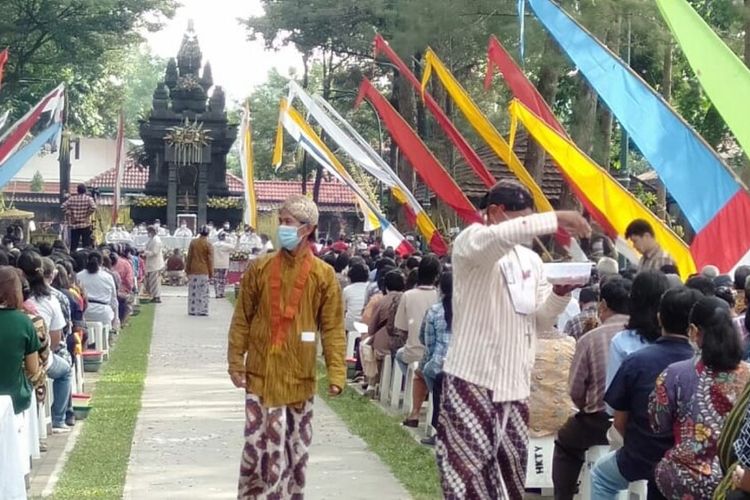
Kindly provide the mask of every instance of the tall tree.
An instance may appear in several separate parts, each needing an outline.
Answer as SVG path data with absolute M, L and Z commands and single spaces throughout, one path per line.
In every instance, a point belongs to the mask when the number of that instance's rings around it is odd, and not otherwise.
M 142 40 L 142 31 L 159 29 L 159 19 L 173 15 L 176 5 L 174 0 L 7 0 L 1 2 L 0 31 L 0 47 L 9 47 L 11 56 L 6 67 L 3 90 L 0 94 L 0 106 L 11 111 L 15 117 L 20 116 L 38 99 L 61 81 L 67 83 L 74 125 L 82 125 L 92 117 L 74 113 L 91 92 L 106 92 L 101 81 L 102 76 L 120 76 L 113 64 L 113 55 L 134 47 Z M 96 114 L 98 110 L 87 109 L 86 115 Z

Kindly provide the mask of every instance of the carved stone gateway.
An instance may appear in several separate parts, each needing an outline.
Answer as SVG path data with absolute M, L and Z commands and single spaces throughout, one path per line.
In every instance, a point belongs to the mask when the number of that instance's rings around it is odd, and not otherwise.
M 163 82 L 158 83 L 153 95 L 153 106 L 148 118 L 140 121 L 140 133 L 148 160 L 149 176 L 145 191 L 148 196 L 166 197 L 167 203 L 163 220 L 172 230 L 176 227 L 177 215 L 183 213 L 197 213 L 199 225 L 206 224 L 208 216 L 207 206 L 209 197 L 227 197 L 229 192 L 226 182 L 226 157 L 237 136 L 237 125 L 229 125 L 225 108 L 226 98 L 221 86 L 214 86 L 210 64 L 202 65 L 202 53 L 191 21 L 184 36 L 176 59 L 170 59 L 167 65 Z M 143 219 L 136 211 L 132 215 L 134 220 Z

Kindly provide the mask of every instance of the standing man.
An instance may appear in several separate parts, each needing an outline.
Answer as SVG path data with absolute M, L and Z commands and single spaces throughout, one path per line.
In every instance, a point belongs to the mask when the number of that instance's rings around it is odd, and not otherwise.
M 213 278 L 214 274 L 213 248 L 208 239 L 210 232 L 208 226 L 203 226 L 199 233 L 199 237 L 191 241 L 188 251 L 185 270 L 188 278 L 188 314 L 192 316 L 196 315 L 201 316 L 207 316 L 209 309 L 209 281 Z
M 344 314 L 341 293 L 333 268 L 314 256 L 311 250 L 318 222 L 318 210 L 313 201 L 302 195 L 295 195 L 286 199 L 279 212 L 278 238 L 282 249 L 278 252 L 258 258 L 244 274 L 229 334 L 228 361 L 230 377 L 235 386 L 246 390 L 246 412 L 245 443 L 241 460 L 238 499 L 270 498 L 303 498 L 309 447 L 312 439 L 312 420 L 313 398 L 316 388 L 316 365 L 317 339 L 321 340 L 327 368 L 329 384 L 328 391 L 332 397 L 340 394 L 345 383 L 345 349 Z
M 234 250 L 234 245 L 227 241 L 227 233 L 221 231 L 218 235 L 218 240 L 213 245 L 214 280 L 215 298 L 223 298 L 225 294 L 226 278 L 231 255 Z
M 63 203 L 62 208 L 68 222 L 70 229 L 70 248 L 73 252 L 77 250 L 80 243 L 83 248 L 90 248 L 92 245 L 92 216 L 96 210 L 96 203 L 92 197 L 87 194 L 87 189 L 84 183 L 77 186 L 77 193 L 71 196 Z
M 632 242 L 635 249 L 643 255 L 638 265 L 638 272 L 649 270 L 656 271 L 660 271 L 663 266 L 670 265 L 674 266 L 675 264 L 673 260 L 659 245 L 655 238 L 655 233 L 649 222 L 641 219 L 635 219 L 626 227 L 625 237 Z
M 160 293 L 161 289 L 161 272 L 164 267 L 164 261 L 162 251 L 162 242 L 157 233 L 157 228 L 150 226 L 147 229 L 148 240 L 143 253 L 146 261 L 145 267 L 146 273 L 145 284 L 145 288 L 154 303 L 161 303 Z
M 250 253 L 256 248 L 260 249 L 263 244 L 259 236 L 255 232 L 254 228 L 249 225 L 245 225 L 244 233 L 240 236 L 239 243 L 241 249 Z
M 554 233 L 560 226 L 575 236 L 588 236 L 591 228 L 581 215 L 574 211 L 552 212 L 532 215 L 533 200 L 527 189 L 515 181 L 499 181 L 485 196 L 480 206 L 484 213 L 485 224 L 472 224 L 455 239 L 453 247 L 454 306 L 453 333 L 444 367 L 444 376 L 437 444 L 437 459 L 445 498 L 495 498 L 514 499 L 523 497 L 527 459 L 530 380 L 534 360 L 537 326 L 551 326 L 570 300 L 570 287 L 551 287 L 544 276 L 541 258 L 522 244 L 530 244 L 535 236 Z

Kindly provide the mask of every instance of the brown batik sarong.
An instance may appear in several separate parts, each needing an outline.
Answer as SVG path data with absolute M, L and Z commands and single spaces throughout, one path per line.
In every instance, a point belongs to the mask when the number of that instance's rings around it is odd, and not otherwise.
M 297 407 L 287 406 L 272 408 L 263 406 L 258 395 L 246 394 L 246 411 L 245 442 L 241 462 L 238 495 L 238 500 L 257 499 L 302 499 L 305 482 L 305 476 L 308 459 L 308 450 L 312 440 L 313 399 L 309 400 Z
M 445 499 L 523 499 L 527 460 L 529 409 L 526 401 L 492 402 L 492 391 L 475 385 L 445 373 L 443 381 L 443 391 L 437 431 L 437 458 L 443 492 Z

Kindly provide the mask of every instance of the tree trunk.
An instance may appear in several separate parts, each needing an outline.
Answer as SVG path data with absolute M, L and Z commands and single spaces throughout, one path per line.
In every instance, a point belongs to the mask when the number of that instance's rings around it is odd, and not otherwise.
M 583 77 L 578 76 L 578 90 L 574 98 L 573 107 L 573 112 L 571 128 L 571 136 L 573 140 L 584 153 L 591 155 L 593 147 L 593 133 L 596 116 L 597 97 L 596 93 Z
M 671 100 L 672 86 L 672 66 L 673 48 L 671 42 L 668 42 L 665 48 L 664 57 L 664 63 L 661 94 L 668 103 Z M 666 204 L 667 192 L 666 187 L 662 181 L 658 178 L 657 183 L 657 216 L 666 221 L 667 213 L 667 202 Z
M 396 107 L 399 112 L 407 123 L 414 128 L 416 121 L 415 102 L 414 93 L 410 84 L 400 75 L 394 80 L 396 103 Z M 405 168 L 408 163 L 401 155 L 399 161 L 402 167 L 399 172 L 399 176 L 406 185 L 407 188 L 413 191 L 415 183 L 415 174 L 412 166 Z
M 542 64 L 536 86 L 543 99 L 552 107 L 556 97 L 560 75 L 559 52 L 556 45 L 548 36 L 544 46 L 544 52 L 542 58 Z M 544 173 L 544 167 L 546 160 L 546 154 L 540 145 L 529 136 L 526 156 L 525 161 L 525 166 L 537 183 L 541 185 L 543 181 Z
M 600 101 L 597 106 L 597 119 L 598 129 L 593 151 L 592 158 L 601 166 L 608 171 L 610 171 L 610 162 L 613 127 L 613 117 L 611 112 L 607 106 Z M 616 54 L 620 53 L 621 37 L 621 26 L 622 16 L 618 15 L 617 19 L 613 27 L 607 32 L 607 46 Z
M 416 101 L 416 129 L 419 136 L 426 141 L 429 137 L 428 124 L 423 99 L 419 98 Z M 414 60 L 412 66 L 412 71 L 415 75 L 417 79 L 421 81 L 422 75 L 422 67 L 420 63 L 422 56 L 420 52 L 419 52 L 414 55 Z
M 394 70 L 392 91 L 390 101 L 394 108 L 399 111 L 406 121 L 413 125 L 414 121 L 413 98 L 408 91 L 410 87 L 409 83 L 404 80 L 396 70 Z M 390 147 L 389 162 L 392 169 L 393 169 L 409 191 L 414 192 L 415 177 L 413 169 L 408 166 L 408 163 L 394 141 L 391 136 L 390 141 Z M 399 210 L 397 219 L 398 225 L 405 227 L 408 223 L 403 210 Z
M 331 49 L 329 53 L 328 61 L 326 61 L 324 53 L 323 62 L 323 99 L 329 102 L 330 98 L 332 82 L 333 52 Z M 323 169 L 322 165 L 318 163 L 316 166 L 316 174 L 313 189 L 313 201 L 317 204 L 319 200 L 321 184 L 322 183 Z

